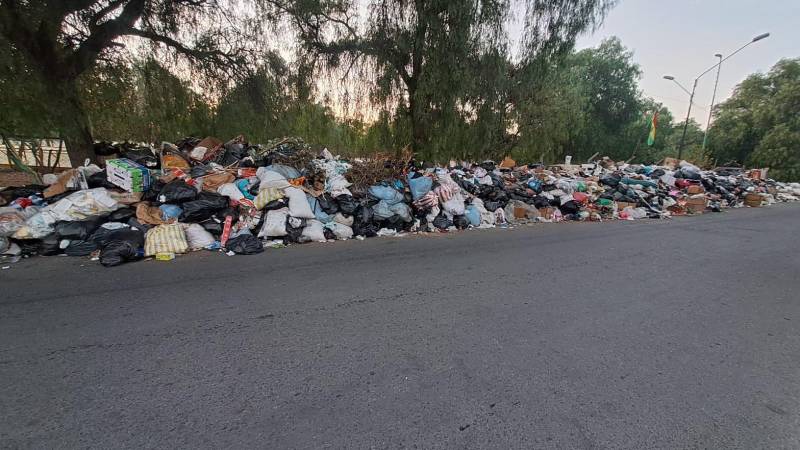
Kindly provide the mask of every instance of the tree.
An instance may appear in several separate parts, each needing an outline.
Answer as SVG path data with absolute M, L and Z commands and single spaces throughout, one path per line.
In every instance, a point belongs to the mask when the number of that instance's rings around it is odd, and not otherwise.
M 174 62 L 198 75 L 205 69 L 242 67 L 243 62 L 253 56 L 263 42 L 262 24 L 268 19 L 275 20 L 280 9 L 269 0 L 257 0 L 223 3 L 213 0 L 44 0 L 32 1 L 5 0 L 0 3 L 0 47 L 9 47 L 14 57 L 3 61 L 15 66 L 8 72 L 15 74 L 26 72 L 32 74 L 27 83 L 38 82 L 55 110 L 54 127 L 64 136 L 72 164 L 81 163 L 85 158 L 94 159 L 92 128 L 79 79 L 102 61 L 118 61 L 126 55 L 125 49 L 133 45 L 146 44 L 162 58 L 172 57 Z
M 637 84 L 641 71 L 632 59 L 632 52 L 625 48 L 618 38 L 608 38 L 600 46 L 569 54 L 548 70 L 523 68 L 519 71 L 512 89 L 514 123 L 517 128 L 519 141 L 513 154 L 550 161 L 561 160 L 566 154 L 582 160 L 597 152 L 613 157 L 628 158 L 635 150 L 642 134 L 646 135 L 646 125 L 642 123 L 639 129 L 632 129 L 631 124 L 652 113 L 654 105 L 644 106 Z
M 731 98 L 717 106 L 714 112 L 714 120 L 709 132 L 709 147 L 714 158 L 721 164 L 732 162 L 743 164 L 768 165 L 773 169 L 772 173 L 783 178 L 797 177 L 800 161 L 797 135 L 800 131 L 800 120 L 797 113 L 800 109 L 800 58 L 780 60 L 767 74 L 755 74 L 748 77 L 736 88 Z
M 357 66 L 361 76 L 370 81 L 370 94 L 377 104 L 398 104 L 397 110 L 408 117 L 410 128 L 410 142 L 423 157 L 436 158 L 430 143 L 434 133 L 446 132 L 461 128 L 464 121 L 474 122 L 485 104 L 483 117 L 487 118 L 489 113 L 503 115 L 508 99 L 505 91 L 495 97 L 498 101 L 485 103 L 467 91 L 487 66 L 496 75 L 513 78 L 514 74 L 505 70 L 508 47 L 506 28 L 510 12 L 510 2 L 497 0 L 374 0 L 368 5 L 369 17 L 364 27 L 355 26 L 352 9 L 340 9 L 337 15 L 314 13 L 303 16 L 295 14 L 304 44 L 312 60 L 321 59 L 327 69 L 348 71 Z M 529 63 L 560 55 L 571 49 L 578 34 L 597 24 L 615 1 L 609 0 L 531 0 L 525 3 L 525 31 L 522 41 L 522 61 Z M 505 130 L 499 127 L 493 134 L 502 134 Z

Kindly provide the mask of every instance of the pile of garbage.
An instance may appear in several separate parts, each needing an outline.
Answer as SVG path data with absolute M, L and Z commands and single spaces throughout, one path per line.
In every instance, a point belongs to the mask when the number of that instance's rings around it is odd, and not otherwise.
M 332 155 L 326 148 L 318 152 L 298 138 L 287 138 L 253 146 L 240 136 L 226 143 L 213 138 L 187 138 L 174 144 L 164 143 L 159 151 L 101 143 L 96 148 L 100 165 L 92 164 L 45 177 L 45 184 L 0 190 L 0 253 L 12 258 L 45 255 L 87 256 L 108 267 L 149 257 L 167 261 L 182 253 L 199 250 L 221 251 L 230 255 L 259 253 L 268 247 L 281 247 L 290 244 L 395 235 L 412 232 L 441 232 L 539 222 L 625 220 L 668 217 L 745 206 L 754 207 L 800 199 L 800 184 L 768 180 L 766 169 L 746 171 L 738 167 L 703 170 L 687 162 L 667 158 L 661 165 L 640 165 L 615 162 L 607 158 L 583 164 L 542 165 L 538 164 L 519 165 L 508 157 L 498 164 L 492 161 L 473 163 L 452 161 L 446 166 L 418 163 L 409 151 L 348 160 Z

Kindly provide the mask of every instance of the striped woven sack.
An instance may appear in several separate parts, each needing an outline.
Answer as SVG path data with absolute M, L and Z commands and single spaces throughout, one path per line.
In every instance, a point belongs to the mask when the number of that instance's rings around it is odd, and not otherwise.
M 159 253 L 185 253 L 188 249 L 188 245 L 183 227 L 179 224 L 167 224 L 154 227 L 147 231 L 145 238 L 145 256 L 153 256 Z
M 260 190 L 258 194 L 253 201 L 256 208 L 260 210 L 265 207 L 268 203 L 283 198 L 284 196 L 283 190 L 275 188 L 265 188 Z

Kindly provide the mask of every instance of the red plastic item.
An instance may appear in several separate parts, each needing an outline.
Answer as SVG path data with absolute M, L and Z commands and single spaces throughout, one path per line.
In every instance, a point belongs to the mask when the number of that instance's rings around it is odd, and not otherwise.
M 222 235 L 220 241 L 222 247 L 225 247 L 225 245 L 230 236 L 231 232 L 232 224 L 232 216 L 226 216 Z

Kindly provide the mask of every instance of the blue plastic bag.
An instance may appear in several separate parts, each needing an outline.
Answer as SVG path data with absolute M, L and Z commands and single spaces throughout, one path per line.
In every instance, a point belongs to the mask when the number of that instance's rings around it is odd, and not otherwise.
M 279 164 L 273 164 L 265 167 L 265 171 L 266 170 L 272 171 L 280 174 L 287 179 L 292 179 L 300 177 L 300 172 L 296 169 L 292 167 Z
M 253 200 L 256 198 L 248 191 L 249 181 L 245 179 L 241 179 L 236 182 L 236 185 L 245 198 L 249 200 Z
M 382 200 L 373 206 L 373 213 L 375 218 L 382 220 L 388 219 L 392 217 L 396 214 L 386 200 Z
M 411 178 L 411 175 L 409 175 L 408 180 L 409 185 L 412 196 L 414 200 L 418 200 L 420 198 L 424 196 L 431 190 L 433 181 L 430 177 L 425 177 Z
M 316 219 L 324 224 L 330 223 L 334 221 L 334 216 L 327 214 L 322 208 L 319 203 L 318 199 L 310 195 L 306 194 L 308 202 L 314 214 Z
M 465 216 L 469 221 L 471 225 L 477 227 L 480 225 L 481 219 L 480 213 L 477 207 L 473 205 L 467 205 L 465 211 Z
M 182 210 L 179 206 L 171 204 L 164 204 L 159 206 L 159 208 L 161 211 L 162 218 L 165 220 L 176 219 L 176 220 L 182 215 Z
M 390 186 L 380 185 L 376 185 L 369 188 L 369 193 L 380 200 L 384 201 L 390 206 L 403 201 L 403 194 L 398 191 Z

